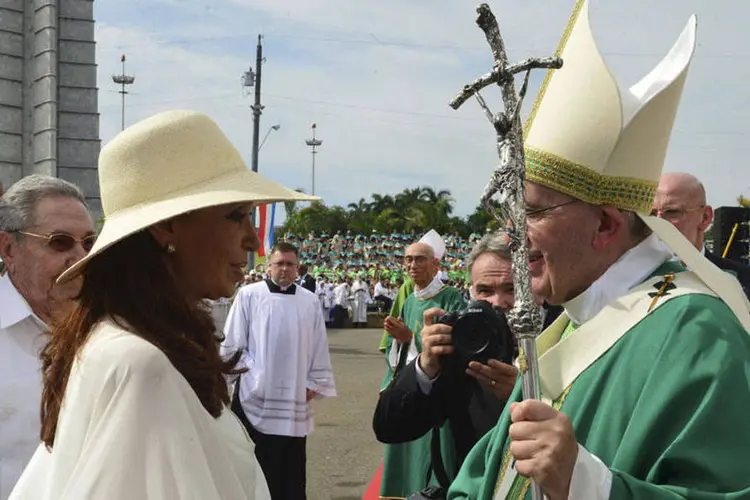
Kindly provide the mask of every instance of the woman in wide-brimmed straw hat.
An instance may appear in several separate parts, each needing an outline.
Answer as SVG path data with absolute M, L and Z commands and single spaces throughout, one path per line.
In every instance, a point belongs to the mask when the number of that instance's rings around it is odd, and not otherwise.
M 105 223 L 93 250 L 59 279 L 83 278 L 78 304 L 69 316 L 51 327 L 51 340 L 43 352 L 42 442 L 10 498 L 42 500 L 79 499 L 267 499 L 267 485 L 254 457 L 252 444 L 234 415 L 227 408 L 229 398 L 224 376 L 234 373 L 235 358 L 224 361 L 219 354 L 220 336 L 202 300 L 231 296 L 244 275 L 248 252 L 257 250 L 259 242 L 249 215 L 254 205 L 279 201 L 311 199 L 249 171 L 238 153 L 214 122 L 201 113 L 174 110 L 151 117 L 127 129 L 104 148 L 99 158 L 99 174 Z

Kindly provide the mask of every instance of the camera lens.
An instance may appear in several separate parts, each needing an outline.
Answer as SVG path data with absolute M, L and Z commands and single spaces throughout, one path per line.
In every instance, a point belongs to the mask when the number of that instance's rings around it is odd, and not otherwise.
M 486 320 L 478 315 L 471 315 L 461 318 L 454 328 L 454 344 L 457 350 L 469 355 L 473 355 L 480 352 L 488 346 L 488 335 L 490 326 Z M 458 335 L 455 334 L 458 329 Z

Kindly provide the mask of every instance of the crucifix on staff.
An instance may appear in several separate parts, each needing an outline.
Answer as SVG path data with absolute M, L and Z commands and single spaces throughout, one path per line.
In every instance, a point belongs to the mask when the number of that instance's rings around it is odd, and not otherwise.
M 494 57 L 493 69 L 465 86 L 449 105 L 456 110 L 472 96 L 476 98 L 496 132 L 498 153 L 500 161 L 484 191 L 481 200 L 487 211 L 504 226 L 508 235 L 511 253 L 515 300 L 513 308 L 506 313 L 509 326 L 519 344 L 519 368 L 521 373 L 524 399 L 540 399 L 539 378 L 535 342 L 542 329 L 543 320 L 541 312 L 531 293 L 531 281 L 526 233 L 526 209 L 524 197 L 525 159 L 523 142 L 524 136 L 520 118 L 520 111 L 532 69 L 560 69 L 564 61 L 559 57 L 529 58 L 515 64 L 510 64 L 497 20 L 487 3 L 478 7 L 477 25 L 483 30 Z M 502 111 L 493 114 L 480 94 L 481 90 L 496 83 L 501 89 L 504 106 Z M 520 91 L 516 94 L 515 75 L 525 73 Z M 533 491 L 534 500 L 542 498 L 542 489 L 536 484 Z

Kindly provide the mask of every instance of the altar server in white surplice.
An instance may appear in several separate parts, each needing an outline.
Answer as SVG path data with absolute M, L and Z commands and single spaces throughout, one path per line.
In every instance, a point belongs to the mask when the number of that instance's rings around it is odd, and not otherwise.
M 226 359 L 238 351 L 242 354 L 236 368 L 247 368 L 235 384 L 232 409 L 242 421 L 256 445 L 256 456 L 265 474 L 273 500 L 305 500 L 306 437 L 314 429 L 310 403 L 311 399 L 336 396 L 325 325 L 318 299 L 315 294 L 294 284 L 297 273 L 298 259 L 296 247 L 287 243 L 278 243 L 270 255 L 268 279 L 242 288 L 237 294 L 226 323 L 222 354 Z
M 352 321 L 355 327 L 356 328 L 365 327 L 367 323 L 367 305 L 371 300 L 367 284 L 366 284 L 360 275 L 353 283 L 351 288 L 352 304 Z

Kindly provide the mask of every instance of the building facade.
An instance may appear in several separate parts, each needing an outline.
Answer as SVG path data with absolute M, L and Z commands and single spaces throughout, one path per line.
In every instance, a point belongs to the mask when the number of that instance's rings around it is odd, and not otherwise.
M 84 193 L 96 217 L 102 215 L 96 166 L 100 147 L 93 8 L 93 0 L 0 0 L 0 182 L 6 189 L 22 177 L 36 173 L 59 177 L 78 185 Z

